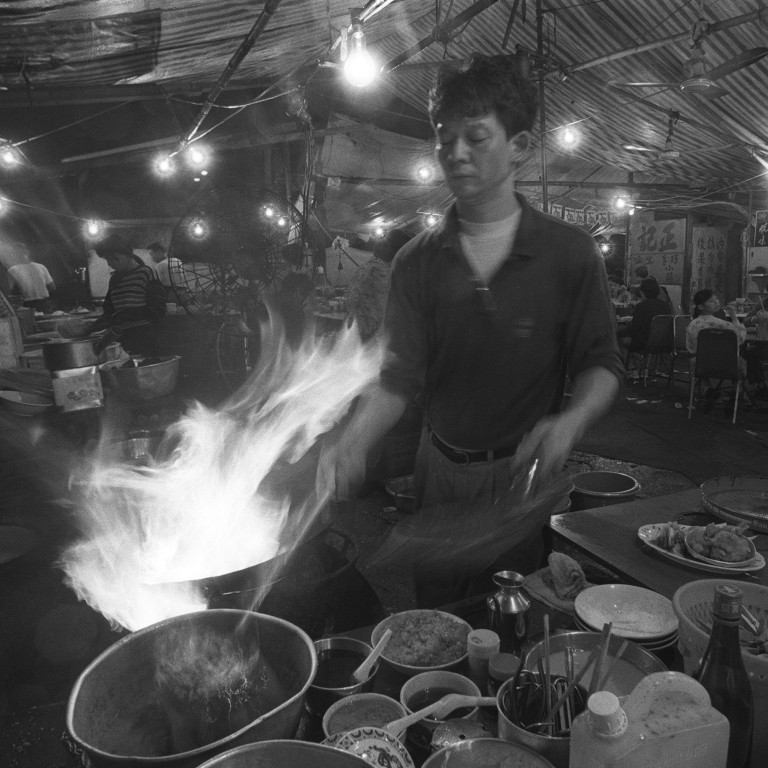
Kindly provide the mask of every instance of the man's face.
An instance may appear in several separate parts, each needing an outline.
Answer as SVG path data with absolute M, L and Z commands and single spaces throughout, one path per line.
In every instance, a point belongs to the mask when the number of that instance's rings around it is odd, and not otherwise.
M 163 251 L 156 249 L 151 249 L 150 254 L 154 262 L 157 263 L 161 262 L 164 258 L 164 254 Z
M 528 135 L 524 132 L 508 138 L 504 127 L 496 114 L 492 112 L 479 117 L 450 117 L 436 126 L 437 155 L 450 189 L 459 201 L 476 204 L 493 198 L 503 184 L 510 176 L 528 144 Z

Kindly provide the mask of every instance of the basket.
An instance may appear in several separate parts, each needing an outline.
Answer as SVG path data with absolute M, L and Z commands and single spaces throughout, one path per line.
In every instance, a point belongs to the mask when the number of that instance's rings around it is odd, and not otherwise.
M 748 582 L 723 579 L 703 579 L 690 582 L 679 588 L 673 596 L 673 608 L 679 623 L 678 649 L 683 657 L 684 670 L 688 675 L 692 674 L 708 644 L 709 634 L 697 624 L 697 620 L 711 627 L 715 587 L 726 584 L 740 589 L 744 594 L 743 603 L 759 621 L 768 618 L 768 587 Z M 768 721 L 768 655 L 755 656 L 743 650 L 742 655 L 751 684 L 753 695 L 755 725 L 752 752 L 753 757 L 752 766 L 756 766 L 756 757 L 768 755 L 768 730 L 757 725 Z

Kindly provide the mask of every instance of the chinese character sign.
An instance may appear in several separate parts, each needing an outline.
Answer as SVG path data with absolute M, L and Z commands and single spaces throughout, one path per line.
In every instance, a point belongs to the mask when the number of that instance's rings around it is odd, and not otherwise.
M 685 250 L 685 219 L 673 219 L 654 222 L 653 213 L 645 214 L 636 214 L 632 222 L 631 239 L 631 260 L 633 269 L 640 265 L 645 265 L 650 276 L 655 277 L 660 284 L 682 284 Z
M 726 228 L 714 227 L 694 227 L 692 242 L 691 283 L 690 290 L 692 295 L 702 288 L 709 288 L 722 298 L 725 284 L 727 232 Z

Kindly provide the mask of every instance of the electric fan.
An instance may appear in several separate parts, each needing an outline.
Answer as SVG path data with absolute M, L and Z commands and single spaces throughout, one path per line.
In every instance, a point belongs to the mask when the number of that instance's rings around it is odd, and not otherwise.
M 285 277 L 294 269 L 302 266 L 304 238 L 304 219 L 294 205 L 270 191 L 258 187 L 240 186 L 215 188 L 205 191 L 194 199 L 174 228 L 169 247 L 169 274 L 177 300 L 189 315 L 216 332 L 216 352 L 221 373 L 235 370 L 239 375 L 250 368 L 249 340 L 258 340 L 258 319 L 262 316 L 265 293 L 277 291 Z
M 179 301 L 188 313 L 207 324 L 218 327 L 223 319 L 236 314 L 247 319 L 260 303 L 264 290 L 275 288 L 292 268 L 300 266 L 303 252 L 303 220 L 299 211 L 291 204 L 268 190 L 246 186 L 217 188 L 206 191 L 192 201 L 173 230 L 169 250 L 169 269 L 172 285 Z

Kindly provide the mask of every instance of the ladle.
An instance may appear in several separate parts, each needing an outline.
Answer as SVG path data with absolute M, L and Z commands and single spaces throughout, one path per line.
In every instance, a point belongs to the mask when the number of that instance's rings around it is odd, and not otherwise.
M 496 706 L 496 698 L 487 696 L 475 696 L 457 693 L 451 693 L 444 696 L 435 702 L 413 713 L 390 722 L 384 726 L 385 730 L 397 735 L 406 728 L 420 721 L 430 715 L 434 715 L 435 720 L 442 720 L 455 709 L 462 707 Z
M 358 682 L 363 682 L 368 679 L 371 670 L 374 665 L 385 648 L 392 634 L 392 629 L 387 629 L 379 641 L 366 658 L 352 674 L 352 677 Z

